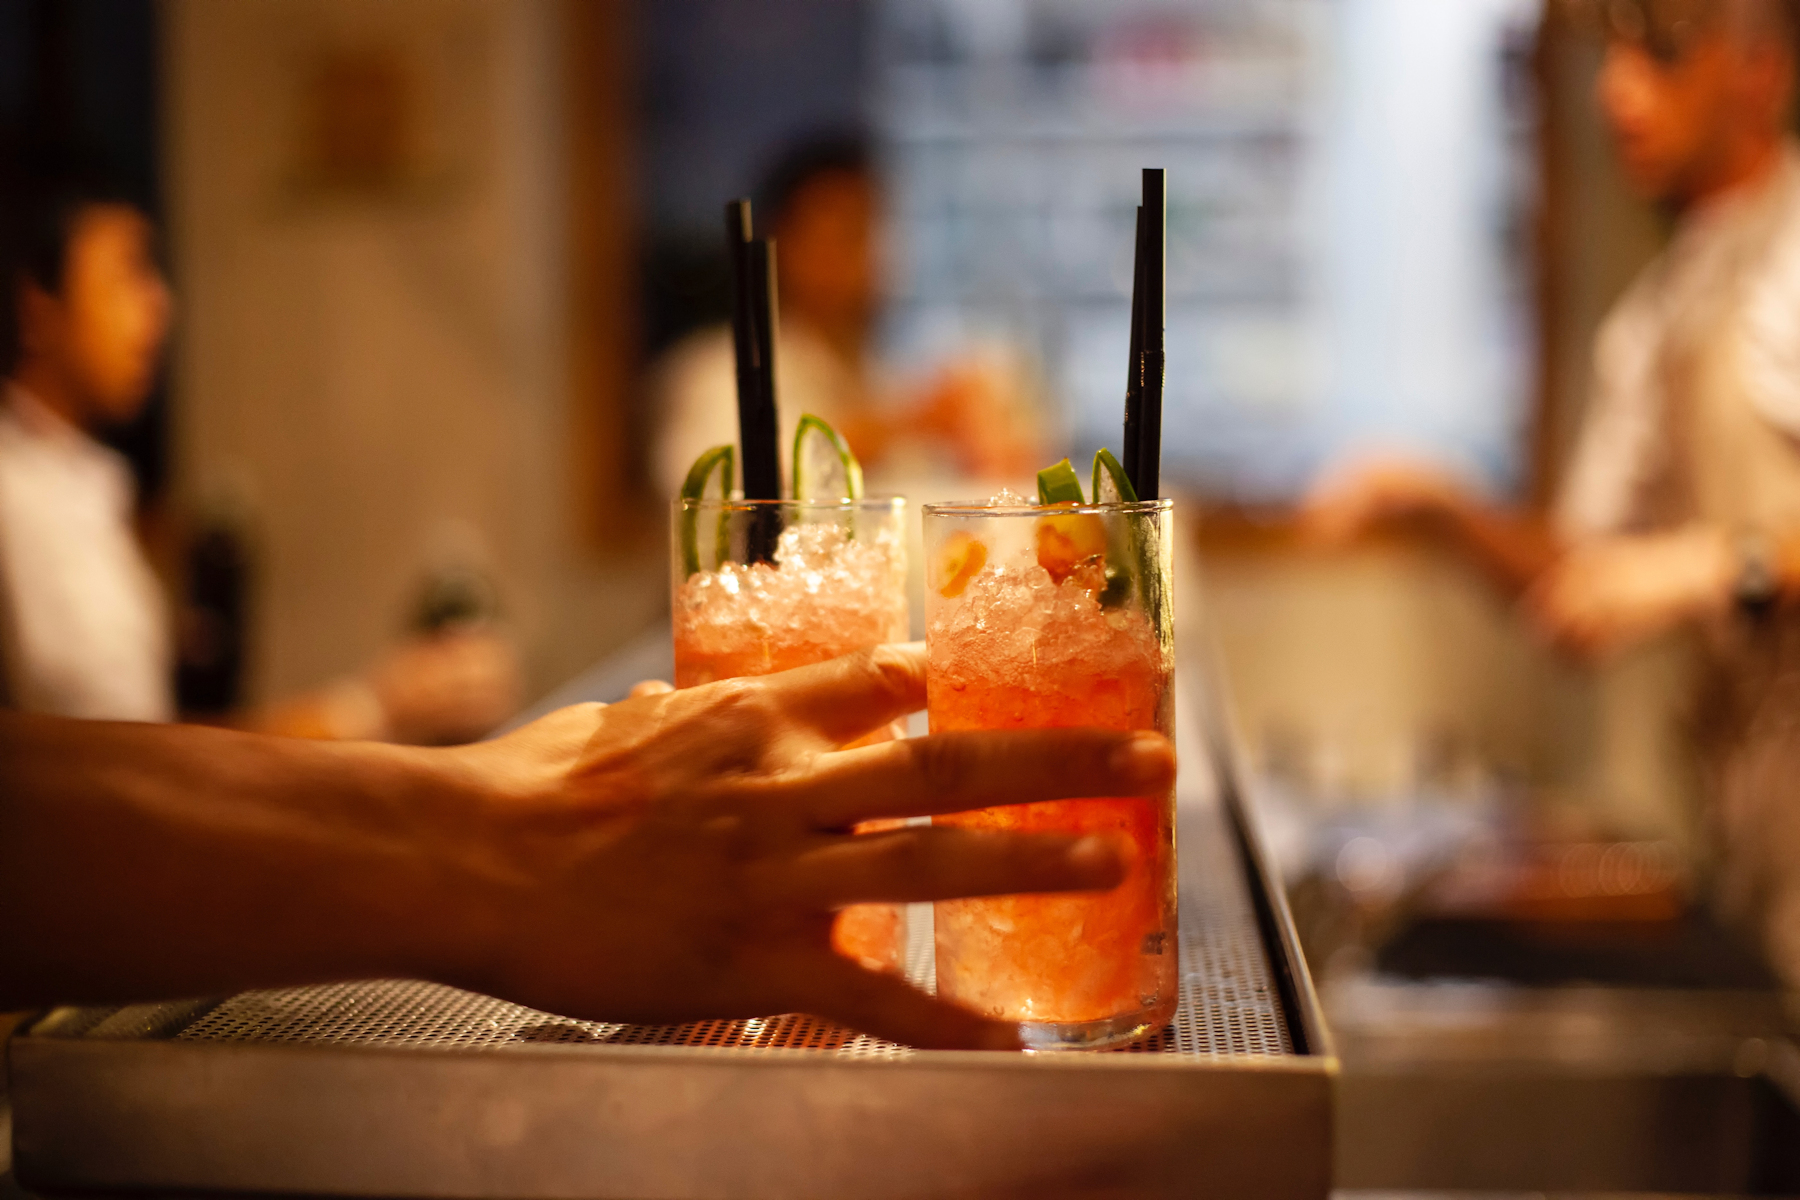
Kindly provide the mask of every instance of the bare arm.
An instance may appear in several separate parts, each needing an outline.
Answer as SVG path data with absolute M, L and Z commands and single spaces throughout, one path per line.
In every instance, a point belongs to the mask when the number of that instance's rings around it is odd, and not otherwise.
M 1496 509 L 1465 498 L 1458 503 L 1445 507 L 1432 523 L 1482 571 L 1504 595 L 1519 596 L 1558 561 L 1563 551 L 1559 540 L 1542 517 L 1534 513 Z
M 1426 465 L 1403 462 L 1389 462 L 1364 466 L 1325 482 L 1306 501 L 1304 519 L 1312 532 L 1328 541 L 1345 541 L 1383 529 L 1410 529 L 1432 537 L 1469 558 L 1509 598 L 1523 593 L 1562 556 L 1562 546 L 1546 521 L 1536 514 L 1507 511 L 1482 502 L 1452 476 Z
M 1564 543 L 1539 516 L 1503 512 L 1481 503 L 1447 475 L 1417 464 L 1387 463 L 1357 469 L 1318 488 L 1308 502 L 1305 519 L 1312 531 L 1326 540 L 1343 541 L 1382 528 L 1413 528 L 1453 547 L 1473 560 L 1507 596 L 1521 598 L 1523 609 L 1546 639 L 1579 658 L 1603 657 L 1687 623 L 1721 617 L 1732 609 L 1742 567 L 1732 529 L 1703 522 L 1651 532 L 1598 535 Z M 1771 568 L 1782 602 L 1791 604 L 1800 594 L 1800 531 L 1775 538 Z
M 456 947 L 478 944 L 483 900 L 476 868 L 462 844 L 487 819 L 486 796 L 442 755 L 365 743 L 327 744 L 192 727 L 89 723 L 6 714 L 0 717 L 0 904 L 11 918 L 0 933 L 0 1006 L 160 997 L 390 972 L 441 976 L 458 961 Z
M 665 1021 L 807 1010 L 913 1045 L 1015 1045 L 1011 1029 L 952 1007 L 830 952 L 831 914 L 847 903 L 1112 886 L 1122 870 L 1115 849 L 1104 842 L 926 827 L 858 837 L 844 832 L 861 820 L 1069 796 L 1161 792 L 1173 777 L 1170 747 L 1155 735 L 1072 730 L 940 736 L 843 751 L 833 749 L 923 702 L 923 659 L 917 648 L 888 648 L 780 675 L 564 710 L 499 741 L 445 751 L 284 740 L 227 731 L 0 717 L 0 1007 L 216 993 L 247 987 L 402 974 L 473 987 L 555 1012 L 598 1019 Z

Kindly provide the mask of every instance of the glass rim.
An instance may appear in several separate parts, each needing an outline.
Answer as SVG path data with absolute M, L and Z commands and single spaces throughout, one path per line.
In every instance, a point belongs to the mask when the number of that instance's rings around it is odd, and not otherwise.
M 739 497 L 678 497 L 672 502 L 676 511 L 709 510 L 751 512 L 768 510 L 830 512 L 863 511 L 893 512 L 906 508 L 907 498 L 899 495 L 880 495 L 854 500 L 845 498 L 834 500 L 749 499 Z
M 1049 505 L 1028 504 L 997 506 L 985 501 L 940 502 L 923 505 L 922 512 L 929 517 L 981 518 L 1030 517 L 1072 514 L 1144 516 L 1169 512 L 1173 510 L 1174 499 L 1166 497 L 1145 501 Z

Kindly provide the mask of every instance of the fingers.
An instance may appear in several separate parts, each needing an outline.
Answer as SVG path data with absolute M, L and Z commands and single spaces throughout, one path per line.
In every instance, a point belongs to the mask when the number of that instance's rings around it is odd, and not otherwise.
M 1168 740 L 1153 732 L 1066 728 L 1056 729 L 944 733 L 818 756 L 804 778 L 772 784 L 819 828 L 834 829 L 881 817 L 911 817 L 1062 798 L 1151 795 L 1165 791 L 1175 780 L 1175 757 Z
M 922 643 L 879 646 L 811 666 L 763 677 L 773 701 L 785 716 L 834 745 L 843 744 L 923 707 L 925 700 L 925 651 Z
M 1016 1025 L 985 1018 L 920 991 L 898 977 L 871 971 L 835 954 L 822 954 L 812 961 L 802 977 L 796 981 L 800 990 L 793 1007 L 886 1040 L 923 1049 L 968 1050 L 1020 1050 L 1021 1044 Z
M 637 699 L 665 694 L 675 690 L 672 684 L 662 680 L 644 680 L 633 686 L 628 694 L 628 699 Z
M 966 897 L 1111 889 L 1126 875 L 1122 847 L 1109 837 L 929 827 L 834 838 L 773 871 L 765 884 L 774 901 L 827 910 L 858 902 L 922 902 Z

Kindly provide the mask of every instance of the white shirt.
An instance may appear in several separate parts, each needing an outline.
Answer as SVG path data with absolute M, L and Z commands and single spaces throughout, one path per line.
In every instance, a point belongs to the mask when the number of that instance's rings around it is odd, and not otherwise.
M 13 385 L 0 406 L 0 633 L 7 694 L 14 705 L 24 710 L 81 718 L 165 721 L 173 716 L 171 655 L 165 602 L 133 531 L 134 487 L 125 461 Z
M 1593 388 L 1576 450 L 1559 496 L 1556 515 L 1561 533 L 1574 538 L 1640 531 L 1657 524 L 1655 492 L 1677 450 L 1665 379 L 1666 353 L 1681 340 L 1730 333 L 1736 386 L 1756 418 L 1786 437 L 1800 438 L 1800 150 L 1789 144 L 1772 176 L 1753 190 L 1729 194 L 1684 218 L 1666 250 L 1648 265 L 1603 322 L 1595 346 Z

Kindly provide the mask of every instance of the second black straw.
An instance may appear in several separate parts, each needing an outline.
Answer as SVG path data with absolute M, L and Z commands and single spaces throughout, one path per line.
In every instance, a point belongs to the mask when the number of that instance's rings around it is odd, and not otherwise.
M 1140 501 L 1159 498 L 1165 358 L 1166 172 L 1158 167 L 1143 170 L 1143 199 L 1137 213 L 1128 379 L 1121 463 Z
M 744 499 L 756 501 L 775 501 L 781 498 L 778 421 L 775 378 L 776 315 L 776 280 L 775 247 L 769 239 L 754 239 L 750 200 L 741 198 L 726 205 L 727 241 L 733 268 L 733 327 L 738 399 L 739 431 Z M 780 513 L 772 507 L 759 508 L 748 522 L 747 562 L 772 562 L 780 530 Z

